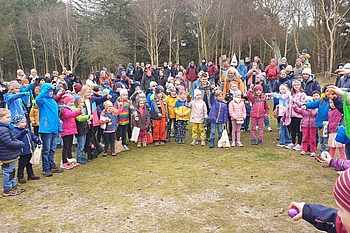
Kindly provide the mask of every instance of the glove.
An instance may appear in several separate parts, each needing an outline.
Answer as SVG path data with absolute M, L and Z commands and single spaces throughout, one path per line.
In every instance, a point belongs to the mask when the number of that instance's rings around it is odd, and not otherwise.
M 23 136 L 29 132 L 29 129 L 26 128 L 22 130 L 21 133 Z
M 16 139 L 21 140 L 29 131 L 29 129 L 25 128 L 27 129 L 23 129 L 16 137 Z

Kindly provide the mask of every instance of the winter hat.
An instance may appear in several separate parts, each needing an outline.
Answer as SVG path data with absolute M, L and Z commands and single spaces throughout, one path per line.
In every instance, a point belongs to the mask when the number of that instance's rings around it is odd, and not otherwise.
M 261 85 L 258 85 L 254 87 L 254 91 L 263 91 L 263 89 Z
M 239 63 L 244 64 L 244 59 L 240 59 Z
M 110 100 L 106 100 L 103 104 L 104 108 L 106 108 L 112 106 L 113 106 L 113 104 Z
M 306 96 L 305 101 L 305 102 L 309 101 L 312 102 L 313 100 L 314 99 L 310 96 Z
M 302 61 L 299 57 L 298 59 L 297 57 L 296 62 L 301 62 Z
M 128 94 L 128 93 L 127 89 L 124 88 L 120 90 L 120 95 L 127 94 Z
M 174 77 L 170 76 L 169 76 L 167 80 L 167 82 L 169 82 L 170 84 L 171 80 L 174 80 Z
M 144 102 L 146 102 L 146 99 L 144 98 L 138 98 L 137 101 L 137 103 Z
M 140 86 L 140 82 L 138 81 L 137 80 L 134 84 L 134 87 Z
M 74 90 L 75 93 L 79 93 L 82 88 L 82 85 L 79 83 L 78 83 L 73 86 Z
M 158 86 L 158 85 L 155 81 L 151 81 L 150 84 L 150 88 L 148 89 L 152 89 L 154 86 Z
M 292 86 L 297 85 L 301 85 L 301 82 L 299 80 L 295 80 L 292 82 Z
M 346 210 L 349 212 L 350 212 L 350 169 L 347 169 L 339 176 L 336 182 L 333 190 L 335 199 L 339 204 L 341 206 Z
M 69 94 L 65 94 L 62 96 L 64 104 L 69 103 L 67 102 L 75 101 L 75 99 L 73 95 Z
M 29 82 L 29 80 L 27 79 L 22 79 L 21 82 L 22 85 L 30 83 Z
M 186 94 L 186 91 L 183 89 L 182 88 L 179 92 L 179 96 L 180 95 Z
M 194 61 L 191 61 L 190 64 L 194 64 Z
M 20 88 L 20 84 L 16 81 L 11 81 L 10 84 L 10 90 L 13 89 Z
M 241 96 L 242 94 L 243 93 L 239 90 L 236 90 L 235 92 L 234 90 L 233 97 Z
M 280 91 L 283 89 L 286 91 L 290 90 L 289 89 L 287 85 L 285 84 L 281 84 L 279 88 Z
M 273 57 L 270 61 L 270 64 L 272 62 L 276 64 L 276 61 Z
M 109 80 L 104 80 L 103 86 L 104 85 L 109 85 Z
M 267 73 L 263 72 L 259 74 L 258 74 L 256 78 L 258 78 L 262 81 L 264 81 L 266 78 L 266 74 Z
M 303 49 L 302 52 L 303 53 L 307 54 L 305 53 L 307 53 L 307 49 Z
M 194 90 L 194 96 L 201 95 L 202 94 L 200 90 L 198 88 Z
M 12 121 L 14 125 L 18 125 L 21 121 L 26 120 L 25 116 L 24 116 L 20 114 L 16 113 L 16 114 L 13 119 Z
M 288 72 L 289 72 L 293 71 L 293 67 L 290 65 L 288 65 L 285 70 Z
M 282 57 L 281 61 L 284 62 L 288 61 L 287 60 L 287 58 L 286 57 Z
M 124 85 L 120 82 L 116 82 L 115 85 L 114 83 L 115 89 L 120 88 L 124 87 L 122 86 Z
M 306 74 L 311 75 L 311 69 L 309 68 L 304 68 L 302 72 L 302 74 Z
M 160 87 L 156 87 L 155 90 L 156 95 L 157 94 L 162 92 L 162 88 Z
M 343 68 L 346 69 L 350 69 L 350 63 L 346 63 Z

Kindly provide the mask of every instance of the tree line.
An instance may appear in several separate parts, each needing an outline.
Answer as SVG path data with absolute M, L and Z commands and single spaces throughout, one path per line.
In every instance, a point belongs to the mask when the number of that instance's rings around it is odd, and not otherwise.
M 114 71 L 119 63 L 125 64 L 140 62 L 149 62 L 154 65 L 160 65 L 165 61 L 170 61 L 187 66 L 190 61 L 200 62 L 202 57 L 213 59 L 216 64 L 220 62 L 219 58 L 223 55 L 231 57 L 235 52 L 238 58 L 259 56 L 265 64 L 273 57 L 280 61 L 282 57 L 287 57 L 289 64 L 294 65 L 296 57 L 306 48 L 311 56 L 311 67 L 315 73 L 326 72 L 329 76 L 339 62 L 348 62 L 350 56 L 349 39 L 350 22 L 349 17 L 349 1 L 343 0 L 223 0 L 219 1 L 209 0 L 84 0 L 72 0 L 65 2 L 54 0 L 2 0 L 0 11 L 0 68 L 4 78 L 8 80 L 14 78 L 17 69 L 23 69 L 27 74 L 31 68 L 36 68 L 41 76 L 56 70 L 61 71 L 64 66 L 85 78 L 92 71 L 100 70 L 104 66 Z

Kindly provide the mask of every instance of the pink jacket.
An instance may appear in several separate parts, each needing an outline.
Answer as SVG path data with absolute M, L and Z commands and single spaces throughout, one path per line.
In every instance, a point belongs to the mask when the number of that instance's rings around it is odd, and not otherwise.
M 244 101 L 236 102 L 234 98 L 229 104 L 229 112 L 232 121 L 238 119 L 238 118 L 242 118 L 245 119 L 246 117 L 246 110 L 245 106 Z
M 305 103 L 305 99 L 307 95 L 303 92 L 297 91 L 299 92 L 294 93 L 292 96 L 292 102 L 298 104 L 296 105 L 301 106 Z M 291 117 L 303 118 L 302 117 L 302 115 L 294 111 L 294 108 L 292 111 Z
M 333 133 L 337 132 L 337 126 L 338 126 L 341 119 L 342 117 L 342 113 L 338 111 L 340 110 L 336 109 L 330 109 L 328 112 L 328 133 Z
M 76 111 L 71 110 L 69 107 L 63 107 L 63 108 L 61 111 L 62 129 L 61 137 L 63 137 L 69 135 L 73 135 L 78 133 L 77 130 L 75 118 L 83 113 L 81 109 Z
M 316 109 L 312 109 L 311 112 L 312 113 L 310 116 L 309 110 L 303 110 L 300 108 L 294 105 L 293 110 L 294 111 L 302 116 L 301 127 L 304 128 L 317 128 L 316 124 L 315 123 L 318 112 Z
M 204 123 L 204 118 L 206 118 L 208 117 L 207 112 L 207 108 L 205 103 L 203 100 L 199 101 L 194 100 L 190 102 L 191 108 L 190 122 L 195 123 Z
M 252 117 L 259 118 L 267 116 L 269 114 L 269 110 L 267 98 L 263 95 L 260 97 L 256 97 L 254 96 L 252 91 L 250 89 L 247 93 L 247 97 L 252 103 L 252 109 L 250 115 Z

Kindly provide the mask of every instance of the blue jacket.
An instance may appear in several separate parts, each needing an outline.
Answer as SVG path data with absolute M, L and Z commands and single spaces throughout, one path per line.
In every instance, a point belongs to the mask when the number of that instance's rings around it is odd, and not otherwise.
M 247 71 L 247 67 L 243 64 L 239 64 L 237 67 L 237 69 L 239 73 L 242 77 L 242 81 L 245 81 L 246 79 Z
M 313 75 L 309 77 L 308 80 L 304 81 L 304 80 L 302 81 L 301 86 L 307 96 L 312 96 L 312 93 L 314 90 L 321 91 L 321 88 L 318 82 L 314 77 Z
M 314 109 L 318 108 L 318 113 L 316 117 L 316 121 L 315 122 L 316 126 L 320 128 L 323 127 L 323 121 L 328 121 L 328 112 L 330 108 L 328 98 L 325 98 L 323 103 L 321 103 L 322 99 L 317 100 L 312 102 L 306 103 L 305 105 L 307 109 Z
M 11 111 L 11 123 L 13 118 L 17 113 L 24 116 L 25 114 L 22 104 L 23 103 L 21 98 L 26 95 L 28 96 L 29 94 L 29 92 L 23 92 L 25 93 L 11 94 L 5 94 L 4 97 L 4 101 L 5 101 L 7 105 L 9 110 Z
M 228 112 L 228 108 L 226 103 L 218 101 L 214 96 L 215 96 L 215 94 L 211 94 L 210 99 L 211 107 L 208 118 L 209 120 L 218 124 L 223 124 L 227 122 Z
M 310 223 L 316 228 L 320 230 L 325 231 L 329 233 L 337 233 L 336 230 L 336 225 L 338 213 L 338 210 L 324 206 L 316 204 L 312 204 L 306 203 L 303 208 L 302 213 L 303 213 L 302 218 L 306 221 Z
M 101 117 L 102 116 L 106 117 L 110 119 L 110 123 L 112 124 L 106 123 L 106 126 L 105 131 L 115 131 L 117 130 L 118 122 L 118 116 L 114 115 L 116 114 L 110 113 L 109 113 L 105 110 L 101 113 Z
M 0 141 L 0 161 L 1 161 L 5 162 L 10 160 L 14 160 L 20 156 L 21 152 L 21 148 L 25 147 L 24 146 L 24 143 L 16 138 L 15 133 L 11 132 L 10 125 L 3 122 L 0 122 L 0 136 L 1 134 Z
M 249 117 L 250 117 L 250 115 L 252 108 L 251 104 L 245 104 L 246 112 L 246 116 Z
M 39 109 L 39 123 L 40 121 L 39 133 L 49 133 L 58 134 L 58 132 L 62 132 L 62 127 L 61 122 L 58 116 L 58 105 L 57 103 L 50 94 L 50 91 L 53 90 L 52 85 L 48 83 L 46 83 L 41 86 L 41 91 L 36 98 L 36 103 Z
M 34 152 L 34 145 L 33 141 L 38 144 L 41 144 L 41 139 L 33 133 L 30 131 L 27 132 L 29 133 L 23 134 L 20 133 L 26 128 L 22 128 L 14 127 L 13 132 L 19 140 L 21 140 L 24 144 L 24 146 L 21 151 L 21 156 L 31 154 Z

